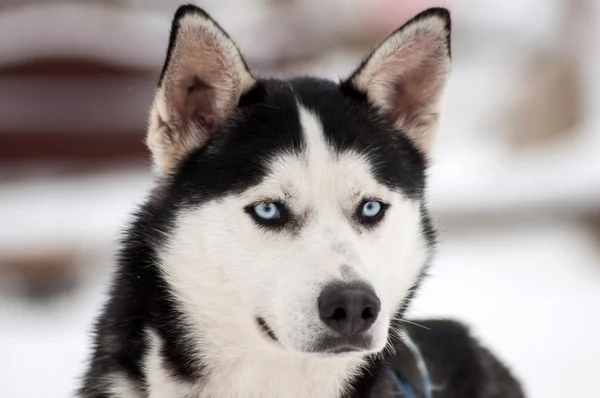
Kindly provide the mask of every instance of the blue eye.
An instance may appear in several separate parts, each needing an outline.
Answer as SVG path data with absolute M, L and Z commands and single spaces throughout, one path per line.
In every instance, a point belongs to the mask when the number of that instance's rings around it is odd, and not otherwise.
M 379 215 L 383 209 L 382 203 L 378 201 L 369 201 L 367 202 L 366 202 L 362 205 L 361 216 L 364 217 L 368 218 L 375 217 Z
M 356 211 L 356 217 L 360 223 L 366 226 L 375 226 L 383 219 L 385 212 L 389 206 L 381 201 L 373 200 L 364 200 L 358 207 Z
M 261 219 L 269 221 L 278 219 L 281 215 L 278 207 L 275 203 L 269 202 L 271 203 L 261 203 L 254 205 L 252 209 L 255 215 Z
M 286 207 L 282 203 L 265 201 L 249 205 L 245 209 L 248 214 L 253 218 L 256 223 L 263 227 L 276 228 L 282 227 L 284 225 L 290 220 L 290 215 Z

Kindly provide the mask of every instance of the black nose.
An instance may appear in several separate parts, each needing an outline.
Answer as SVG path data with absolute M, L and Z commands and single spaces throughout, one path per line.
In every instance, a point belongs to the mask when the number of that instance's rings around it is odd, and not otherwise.
M 358 334 L 368 330 L 375 321 L 380 311 L 380 301 L 371 287 L 361 284 L 334 284 L 325 288 L 320 295 L 318 299 L 318 307 L 321 320 L 330 328 L 344 336 L 350 336 Z

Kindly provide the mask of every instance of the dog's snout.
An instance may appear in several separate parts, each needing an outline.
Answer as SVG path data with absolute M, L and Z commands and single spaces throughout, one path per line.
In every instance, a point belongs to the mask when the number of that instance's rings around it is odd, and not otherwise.
M 334 284 L 325 288 L 320 295 L 318 301 L 318 308 L 321 320 L 332 330 L 344 336 L 350 336 L 359 334 L 368 330 L 377 318 L 380 311 L 381 302 L 371 287 L 361 284 Z

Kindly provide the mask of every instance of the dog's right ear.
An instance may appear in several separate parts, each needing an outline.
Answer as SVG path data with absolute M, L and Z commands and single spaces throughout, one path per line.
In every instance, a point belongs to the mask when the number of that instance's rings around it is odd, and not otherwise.
M 155 169 L 162 174 L 170 173 L 184 156 L 205 143 L 218 125 L 228 118 L 235 109 L 241 96 L 253 86 L 255 81 L 236 45 L 215 21 L 201 9 L 192 5 L 180 6 L 175 15 L 172 25 L 167 54 L 151 112 L 146 142 L 152 154 Z

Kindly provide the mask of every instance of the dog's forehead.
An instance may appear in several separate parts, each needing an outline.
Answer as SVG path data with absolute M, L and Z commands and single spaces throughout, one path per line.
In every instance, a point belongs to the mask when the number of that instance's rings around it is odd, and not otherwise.
M 406 195 L 412 197 L 420 196 L 425 182 L 424 174 L 426 166 L 423 156 L 403 133 L 398 131 L 359 95 L 350 95 L 338 84 L 331 81 L 308 77 L 294 79 L 288 82 L 297 105 L 295 111 L 298 115 L 305 159 L 322 174 L 332 171 L 338 171 L 336 178 L 343 178 L 350 183 L 360 180 L 362 185 L 370 182 L 365 177 L 367 173 L 379 183 L 393 190 L 400 190 Z M 338 170 L 328 170 L 329 166 Z
M 318 114 L 298 101 L 297 106 L 298 116 L 303 145 L 300 150 L 295 152 L 285 151 L 271 158 L 267 163 L 268 172 L 259 185 L 249 190 L 249 196 L 284 197 L 288 200 L 292 199 L 297 205 L 314 200 L 319 201 L 327 201 L 339 204 L 338 200 L 350 200 L 354 202 L 362 196 L 368 195 L 381 197 L 382 186 L 374 177 L 369 158 L 363 154 L 350 150 L 340 151 L 328 142 L 323 128 L 323 124 Z
M 314 78 L 298 78 L 293 80 L 272 80 L 260 81 L 256 89 L 242 99 L 239 111 L 222 135 L 217 134 L 209 145 L 192 154 L 182 166 L 176 180 L 204 196 L 219 196 L 235 191 L 239 192 L 255 187 L 284 168 L 288 181 L 279 181 L 284 185 L 294 178 L 298 184 L 309 178 L 326 182 L 328 178 L 316 178 L 325 175 L 343 180 L 336 185 L 348 184 L 348 192 L 373 188 L 365 185 L 377 183 L 412 198 L 420 198 L 425 184 L 425 160 L 408 138 L 380 117 L 364 100 L 347 95 L 336 83 Z M 306 174 L 307 170 L 315 171 L 319 174 Z M 303 167 L 298 167 L 298 162 L 304 162 Z M 360 183 L 363 187 L 351 187 Z

